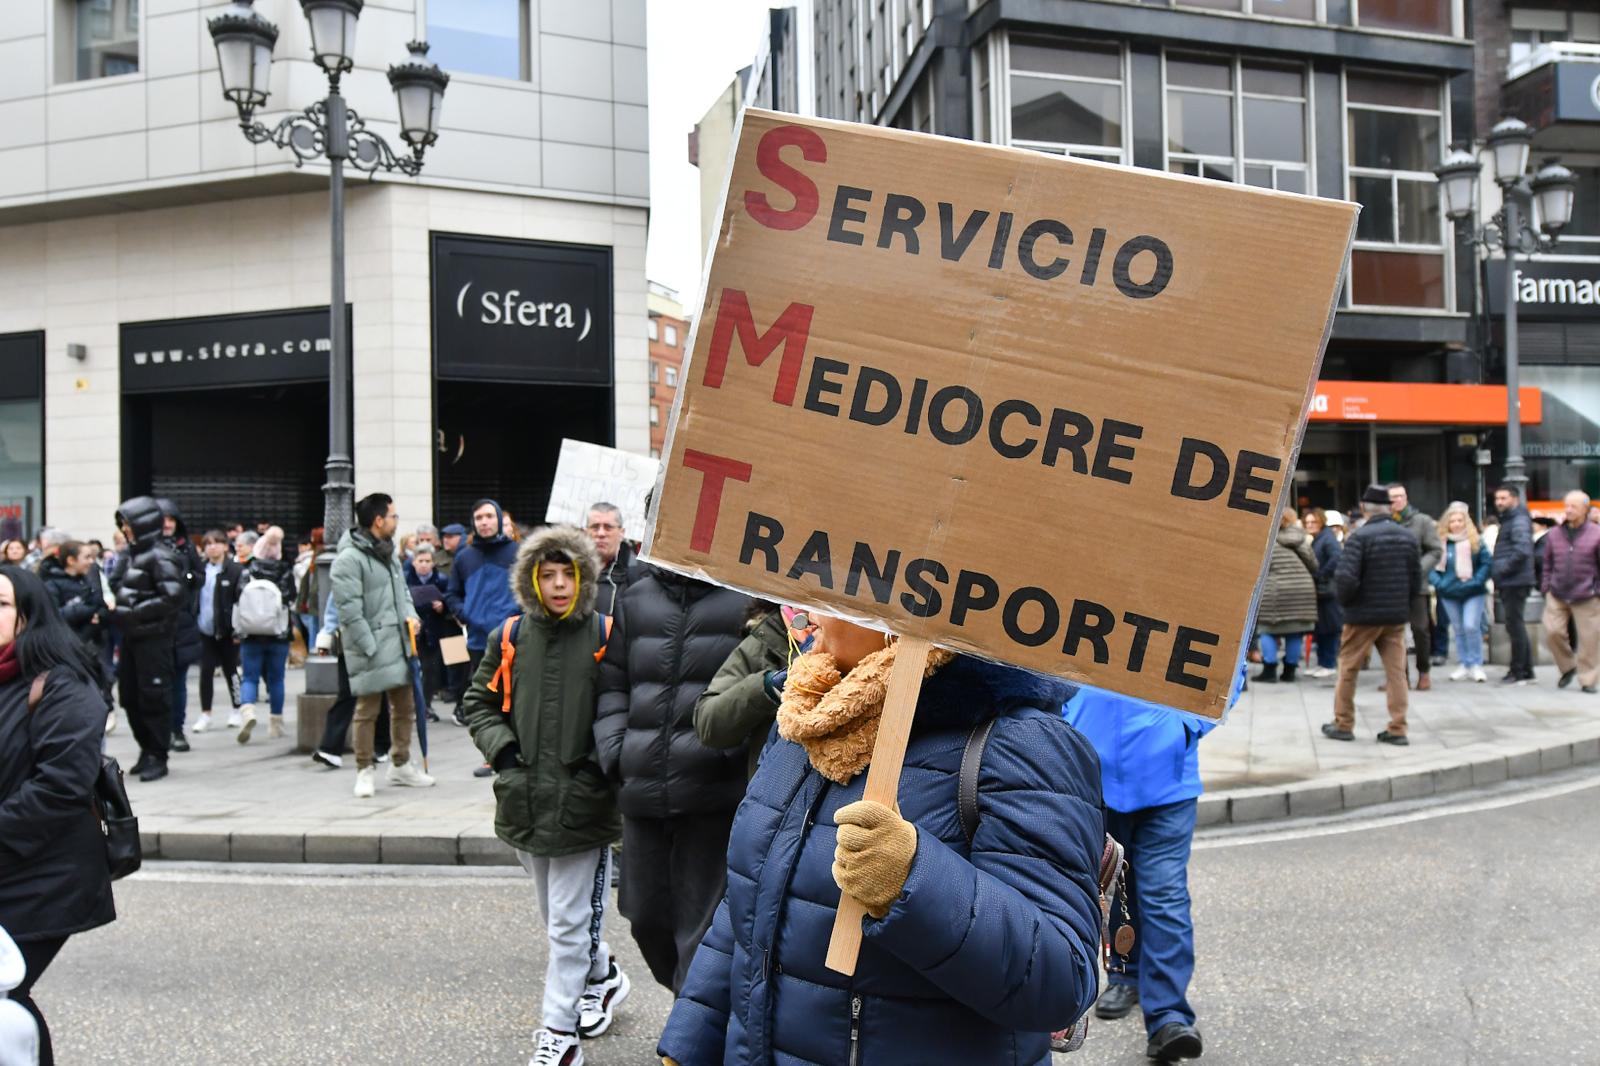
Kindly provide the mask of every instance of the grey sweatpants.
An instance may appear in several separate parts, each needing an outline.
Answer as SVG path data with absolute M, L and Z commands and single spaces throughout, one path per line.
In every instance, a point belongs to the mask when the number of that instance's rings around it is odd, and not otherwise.
M 611 848 L 604 847 L 559 857 L 542 857 L 516 849 L 517 858 L 533 879 L 547 933 L 548 959 L 542 1006 L 542 1026 L 565 1032 L 578 1031 L 578 1002 L 589 980 L 601 980 L 609 973 L 612 952 L 602 938 L 611 866 Z

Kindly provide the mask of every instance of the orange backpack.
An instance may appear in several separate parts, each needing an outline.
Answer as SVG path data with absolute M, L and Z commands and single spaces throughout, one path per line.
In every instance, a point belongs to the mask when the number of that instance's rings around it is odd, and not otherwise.
M 499 665 L 487 686 L 490 692 L 502 693 L 502 713 L 509 714 L 511 710 L 512 692 L 512 671 L 516 653 L 516 644 L 523 615 L 519 614 L 506 619 L 503 625 L 500 645 L 501 657 Z M 596 663 L 600 662 L 605 653 L 613 627 L 613 617 L 603 614 L 596 614 L 601 623 L 601 646 L 593 653 Z

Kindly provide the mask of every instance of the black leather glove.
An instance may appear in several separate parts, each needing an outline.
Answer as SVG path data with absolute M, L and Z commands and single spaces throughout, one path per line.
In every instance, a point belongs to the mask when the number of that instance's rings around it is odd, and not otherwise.
M 518 765 L 520 754 L 520 747 L 515 743 L 504 746 L 494 759 L 493 768 L 496 772 L 502 772 L 514 768 Z

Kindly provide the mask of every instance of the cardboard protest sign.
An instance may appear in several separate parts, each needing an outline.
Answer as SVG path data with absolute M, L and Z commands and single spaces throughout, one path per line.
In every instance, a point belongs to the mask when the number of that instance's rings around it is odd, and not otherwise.
M 634 539 L 642 536 L 645 526 L 645 501 L 658 476 L 659 464 L 656 460 L 596 444 L 570 439 L 563 439 L 545 518 L 546 522 L 571 524 L 581 528 L 586 524 L 588 508 L 596 502 L 610 502 L 621 510 L 626 533 Z
M 906 635 L 1214 717 L 1223 712 L 1331 323 L 1356 216 L 1356 206 L 892 130 L 750 110 L 744 117 L 690 361 L 685 369 L 647 550 L 655 562 L 782 602 L 804 604 Z

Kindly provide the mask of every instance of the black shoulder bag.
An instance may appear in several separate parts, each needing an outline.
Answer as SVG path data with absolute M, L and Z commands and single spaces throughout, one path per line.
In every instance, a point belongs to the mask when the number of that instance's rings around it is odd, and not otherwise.
M 137 819 L 134 815 L 125 787 L 123 771 L 115 758 L 102 754 L 100 770 L 95 783 L 92 805 L 105 839 L 109 872 L 112 880 L 118 880 L 138 870 L 142 863 L 142 852 Z M 48 672 L 36 676 L 27 695 L 30 714 L 35 711 L 43 696 L 48 676 Z
M 1100 863 L 1098 883 L 1100 895 L 1102 956 L 1107 969 L 1111 970 L 1114 951 L 1125 966 L 1127 953 L 1133 947 L 1134 935 L 1127 908 L 1126 864 L 1123 846 L 1107 832 Z M 979 776 L 984 748 L 997 720 L 993 716 L 974 726 L 964 746 L 958 776 L 958 819 L 970 848 L 979 824 Z M 1088 1017 L 1086 1013 L 1065 1029 L 1051 1034 L 1051 1050 L 1057 1052 L 1078 1051 L 1087 1037 Z M 1109 920 L 1113 901 L 1120 902 L 1123 922 L 1113 943 L 1109 935 Z

